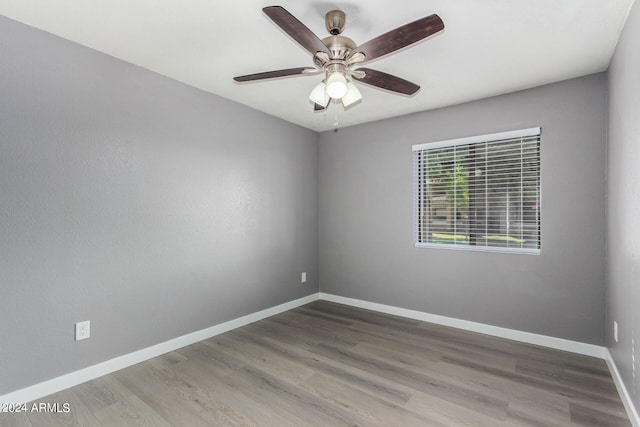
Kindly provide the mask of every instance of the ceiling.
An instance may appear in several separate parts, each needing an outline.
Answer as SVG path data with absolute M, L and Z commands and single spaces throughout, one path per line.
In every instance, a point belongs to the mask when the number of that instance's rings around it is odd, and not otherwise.
M 460 103 L 606 70 L 633 0 L 456 0 L 377 0 L 337 2 L 285 0 L 275 3 L 258 0 L 229 1 L 211 0 L 0 0 L 0 14 L 272 115 L 316 131 L 342 127 Z M 312 66 L 311 56 L 291 40 L 261 12 L 262 7 L 276 4 L 283 6 L 322 39 L 328 34 L 324 26 L 324 14 L 331 9 L 342 9 L 348 14 L 344 34 L 360 44 L 387 31 L 436 12 L 446 24 L 444 31 L 397 53 L 367 64 L 371 68 L 390 73 L 419 84 L 422 89 L 413 97 L 401 96 L 361 85 L 363 102 L 345 111 L 341 106 L 332 105 L 326 113 L 315 113 L 307 97 L 322 75 L 301 76 L 246 84 L 233 83 L 234 76 L 277 69 Z

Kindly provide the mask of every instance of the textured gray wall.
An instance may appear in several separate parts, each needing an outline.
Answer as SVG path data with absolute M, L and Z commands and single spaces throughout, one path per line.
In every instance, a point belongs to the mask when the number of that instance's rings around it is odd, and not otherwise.
M 318 291 L 317 270 L 317 134 L 10 20 L 0 16 L 0 395 L 23 387 Z M 91 339 L 73 342 L 73 322 L 91 319 Z M 308 272 L 308 284 L 300 285 L 300 272 Z
M 640 37 L 640 6 L 637 2 L 632 8 L 608 72 L 609 84 L 609 111 L 607 213 L 607 344 L 627 389 L 635 403 L 636 409 L 640 411 L 640 185 L 640 52 L 638 48 Z M 618 322 L 619 342 L 615 343 L 613 337 L 613 320 Z M 635 367 L 632 361 L 635 357 Z
M 447 108 L 362 125 L 320 134 L 320 289 L 325 292 L 519 330 L 600 345 L 604 344 L 606 80 L 605 74 L 599 74 Z M 525 128 L 542 126 L 541 158 L 542 164 L 542 252 L 540 256 L 456 251 L 437 249 L 417 249 L 413 247 L 413 207 L 412 144 Z

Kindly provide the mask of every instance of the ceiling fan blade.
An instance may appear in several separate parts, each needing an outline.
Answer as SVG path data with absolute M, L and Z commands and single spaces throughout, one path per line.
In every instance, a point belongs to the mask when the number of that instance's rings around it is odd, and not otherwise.
M 314 104 L 314 112 L 324 111 L 327 108 L 328 104 L 327 106 L 323 106 L 319 104 L 315 103 Z
M 262 9 L 265 14 L 287 34 L 291 37 L 306 50 L 314 56 L 317 52 L 324 52 L 330 55 L 331 53 L 327 47 L 314 33 L 291 14 L 287 10 L 280 6 L 270 6 Z
M 239 82 L 245 82 L 268 79 L 299 75 L 308 74 L 316 74 L 313 72 L 318 72 L 322 71 L 314 68 L 306 67 L 297 67 L 299 68 L 294 68 L 271 71 L 240 76 L 234 77 L 234 81 Z
M 363 83 L 383 89 L 406 95 L 414 95 L 420 88 L 420 86 L 396 76 L 379 71 L 367 68 L 358 68 L 358 71 L 362 71 L 365 73 L 364 77 L 359 77 L 355 74 L 352 75 L 353 78 Z
M 352 51 L 354 56 L 359 52 L 364 54 L 367 62 L 396 51 L 430 36 L 444 29 L 444 23 L 438 15 L 434 14 L 392 30 L 366 42 Z

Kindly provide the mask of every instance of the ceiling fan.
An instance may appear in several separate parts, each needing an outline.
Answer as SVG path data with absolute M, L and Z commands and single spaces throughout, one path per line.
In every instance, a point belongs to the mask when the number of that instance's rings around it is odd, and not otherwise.
M 413 95 L 419 90 L 420 86 L 396 76 L 372 69 L 358 66 L 397 51 L 443 30 L 444 24 L 440 17 L 435 14 L 420 19 L 390 31 L 359 45 L 349 38 L 341 35 L 346 21 L 345 12 L 338 10 L 330 10 L 325 17 L 326 28 L 331 35 L 321 40 L 294 16 L 281 6 L 270 6 L 261 9 L 271 20 L 313 56 L 314 67 L 302 67 L 285 69 L 233 77 L 236 82 L 249 82 L 289 76 L 325 74 L 323 81 L 314 87 L 309 98 L 314 104 L 315 111 L 325 110 L 331 101 L 340 102 L 346 108 L 361 100 L 361 95 L 357 87 L 353 84 L 354 80 L 398 94 Z

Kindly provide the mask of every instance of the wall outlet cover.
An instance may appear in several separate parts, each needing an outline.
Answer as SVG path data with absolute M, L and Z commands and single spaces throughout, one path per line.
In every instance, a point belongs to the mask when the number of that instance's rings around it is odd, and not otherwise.
M 77 322 L 75 325 L 75 341 L 86 339 L 90 337 L 90 322 L 91 321 L 87 320 L 85 321 Z
M 301 283 L 305 283 L 307 279 L 307 277 L 306 272 L 302 272 L 301 275 Z

